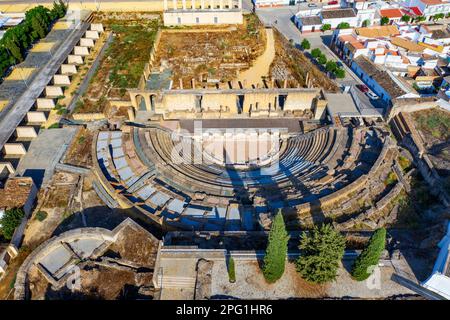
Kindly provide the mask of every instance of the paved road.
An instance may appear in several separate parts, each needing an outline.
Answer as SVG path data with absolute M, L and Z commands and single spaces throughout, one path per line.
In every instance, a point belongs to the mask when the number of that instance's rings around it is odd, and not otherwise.
M 88 28 L 89 24 L 79 21 L 65 42 L 59 47 L 57 51 L 53 53 L 53 58 L 40 70 L 38 75 L 35 76 L 32 83 L 28 85 L 28 88 L 16 102 L 9 112 L 0 119 L 0 150 L 13 134 L 16 128 L 21 122 L 32 107 L 39 96 L 68 55 L 79 40 L 82 35 Z
M 340 61 L 339 57 L 334 54 L 328 46 L 328 45 L 331 40 L 331 33 L 323 34 L 319 32 L 316 33 L 302 34 L 292 21 L 293 17 L 298 10 L 298 6 L 284 6 L 286 7 L 268 8 L 264 8 L 256 9 L 256 13 L 260 19 L 265 24 L 275 26 L 286 38 L 291 39 L 297 44 L 300 44 L 303 39 L 307 38 L 311 44 L 311 48 L 319 48 L 326 56 L 329 59 Z M 346 77 L 343 79 L 337 79 L 337 82 L 341 85 L 350 85 L 357 84 L 362 82 L 353 72 L 349 67 L 342 63 L 346 72 Z

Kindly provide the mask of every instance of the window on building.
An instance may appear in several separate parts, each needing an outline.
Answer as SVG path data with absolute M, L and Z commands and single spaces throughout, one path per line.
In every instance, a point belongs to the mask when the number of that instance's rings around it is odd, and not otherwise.
M 214 24 L 217 24 L 218 22 L 218 17 L 214 17 Z
M 177 23 L 180 24 L 181 24 L 181 17 L 178 17 L 177 19 Z
M 196 17 L 196 23 L 199 24 L 200 22 L 200 21 L 199 17 Z

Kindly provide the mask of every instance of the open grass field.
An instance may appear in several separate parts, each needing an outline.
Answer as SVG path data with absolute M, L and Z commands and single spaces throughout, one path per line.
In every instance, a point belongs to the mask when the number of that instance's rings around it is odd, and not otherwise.
M 450 112 L 442 110 L 436 109 L 430 109 L 432 110 L 421 111 L 413 113 L 415 119 L 419 127 L 424 133 L 432 135 L 435 138 L 442 140 L 448 140 L 450 136 Z

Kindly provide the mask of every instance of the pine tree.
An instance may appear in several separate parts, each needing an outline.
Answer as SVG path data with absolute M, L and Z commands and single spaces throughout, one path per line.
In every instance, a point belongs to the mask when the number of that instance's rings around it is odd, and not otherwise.
M 263 273 L 265 278 L 267 282 L 272 283 L 276 282 L 284 273 L 288 247 L 289 236 L 286 230 L 284 220 L 282 214 L 280 210 L 274 218 L 269 235 L 267 248 L 264 260 Z
M 374 267 L 378 264 L 380 257 L 385 247 L 386 235 L 386 229 L 383 228 L 376 230 L 370 239 L 367 246 L 358 257 L 355 261 L 351 273 L 354 279 L 361 281 L 366 280 L 370 276 L 372 272 Z
M 303 39 L 300 45 L 301 46 L 303 50 L 309 50 L 311 46 L 309 41 L 307 39 Z
M 10 240 L 12 237 L 16 228 L 19 226 L 25 214 L 22 208 L 14 208 L 14 209 L 6 210 L 5 214 L 4 215 L 0 220 L 1 228 L 2 233 L 5 238 L 5 239 Z
M 309 233 L 303 232 L 300 243 L 301 254 L 296 263 L 298 271 L 302 277 L 308 281 L 316 283 L 323 283 L 335 280 L 339 266 L 339 263 L 344 254 L 345 246 L 345 238 L 329 224 L 325 224 L 320 227 L 315 226 Z

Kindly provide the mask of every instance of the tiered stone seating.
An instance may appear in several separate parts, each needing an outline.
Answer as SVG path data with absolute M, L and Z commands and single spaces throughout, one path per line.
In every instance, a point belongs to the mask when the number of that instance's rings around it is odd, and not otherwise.
M 271 211 L 285 207 L 295 207 L 331 194 L 354 181 L 358 176 L 369 171 L 375 154 L 381 146 L 377 144 L 377 137 L 370 134 L 358 135 L 354 139 L 352 129 L 326 127 L 282 141 L 277 165 L 237 170 L 230 166 L 221 166 L 217 163 L 194 163 L 193 159 L 197 146 L 189 141 L 173 141 L 170 130 L 154 127 L 142 129 L 134 128 L 129 136 L 114 132 L 100 132 L 97 142 L 97 157 L 105 176 L 129 201 L 168 225 L 187 230 L 252 230 L 255 225 L 254 217 L 259 213 Z M 244 198 L 246 193 L 249 198 L 255 195 L 264 200 L 258 200 L 258 205 L 253 208 L 242 210 L 234 201 Z M 358 171 L 354 176 L 347 164 L 352 158 L 354 163 L 353 168 Z M 176 150 L 177 144 L 181 142 L 182 150 Z M 191 154 L 183 155 L 183 150 L 188 150 Z M 371 147 L 364 148 L 366 141 Z
M 225 196 L 231 196 L 236 188 L 246 186 L 250 188 L 265 185 L 275 185 L 287 187 L 290 183 L 290 176 L 296 176 L 311 175 L 319 170 L 322 165 L 319 161 L 327 156 L 331 151 L 335 137 L 335 130 L 327 128 L 309 134 L 297 136 L 282 143 L 288 144 L 282 148 L 286 151 L 281 154 L 279 165 L 255 170 L 238 171 L 231 168 L 221 167 L 215 164 L 193 164 L 194 151 L 192 146 L 190 157 L 183 160 L 182 150 L 174 150 L 175 146 L 170 133 L 153 127 L 145 133 L 145 144 L 140 140 L 140 145 L 148 144 L 149 148 L 146 154 L 154 165 L 161 173 L 162 179 L 169 184 L 174 183 L 182 187 L 184 192 L 192 192 L 199 191 L 214 195 Z

